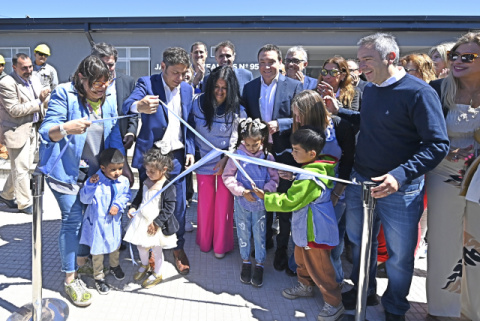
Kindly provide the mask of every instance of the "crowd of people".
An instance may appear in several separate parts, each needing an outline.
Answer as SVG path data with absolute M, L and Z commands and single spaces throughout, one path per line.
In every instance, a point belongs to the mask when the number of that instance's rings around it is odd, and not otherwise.
M 35 47 L 35 60 L 20 52 L 13 59 L 13 73 L 3 75 L 4 59 L 0 55 L 0 143 L 6 146 L 12 169 L 0 195 L 0 202 L 27 214 L 33 213 L 28 171 L 40 144 L 37 170 L 46 174 L 46 181 L 62 211 L 59 244 L 65 290 L 74 305 L 89 306 L 93 297 L 78 274 L 92 274 L 99 294 L 108 294 L 111 288 L 104 276 L 109 271 L 118 281 L 126 278 L 118 259 L 123 240 L 137 246 L 141 263 L 133 278 L 147 289 L 162 282 L 163 249 L 173 249 L 174 265 L 180 275 L 189 274 L 191 266 L 184 248 L 187 223 L 185 217 L 192 177 L 183 175 L 192 165 L 197 177 L 198 202 L 196 242 L 202 252 L 212 251 L 218 260 L 234 249 L 234 223 L 241 259 L 240 282 L 262 287 L 267 251 L 275 248 L 273 268 L 298 278 L 296 286 L 282 290 L 282 296 L 290 300 L 314 296 L 313 287 L 318 286 L 325 302 L 317 320 L 338 321 L 345 310 L 356 309 L 363 215 L 362 188 L 358 183 L 372 180 L 378 184 L 370 190 L 376 202 L 366 305 L 380 304 L 376 287 L 377 251 L 384 251 L 388 286 L 381 299 L 387 321 L 404 320 L 410 305 L 407 299 L 414 271 L 415 252 L 421 242 L 428 244 L 427 300 L 430 318 L 467 316 L 471 320 L 480 320 L 480 233 L 480 157 L 476 158 L 480 145 L 480 33 L 469 32 L 454 43 L 439 44 L 426 53 L 410 54 L 401 58 L 394 36 L 382 32 L 359 39 L 357 59 L 351 61 L 337 55 L 326 59 L 317 80 L 304 74 L 309 63 L 306 50 L 299 45 L 288 49 L 284 60 L 278 45 L 262 45 L 257 54 L 260 76 L 255 79 L 250 71 L 233 67 L 235 47 L 231 41 L 220 42 L 214 50 L 218 68 L 206 69 L 207 46 L 202 41 L 192 44 L 189 55 L 186 50 L 175 46 L 164 50 L 160 73 L 135 79 L 115 71 L 118 54 L 114 46 L 104 43 L 94 44 L 90 55 L 80 62 L 71 82 L 59 84 L 55 69 L 45 62 L 51 51 L 45 43 Z M 352 253 L 352 289 L 341 294 L 345 277 L 341 257 L 346 242 Z M 138 169 L 140 188 L 132 200 L 134 178 L 131 167 Z M 135 146 L 132 163 L 127 162 L 126 151 Z M 418 226 L 428 207 L 428 226 Z M 294 253 L 289 258 L 287 251 L 290 240 L 294 242 Z M 109 268 L 104 267 L 104 255 L 109 254 Z M 122 218 L 131 222 L 122 231 Z M 211 155 L 212 149 L 225 152 Z M 278 219 L 278 232 L 272 227 Z

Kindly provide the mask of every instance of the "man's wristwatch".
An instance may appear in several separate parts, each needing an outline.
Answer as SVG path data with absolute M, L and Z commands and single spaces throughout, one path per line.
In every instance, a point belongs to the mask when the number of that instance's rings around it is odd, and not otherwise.
M 60 133 L 64 136 L 67 136 L 68 134 L 66 130 L 64 129 L 63 124 L 60 124 L 59 129 L 60 129 Z

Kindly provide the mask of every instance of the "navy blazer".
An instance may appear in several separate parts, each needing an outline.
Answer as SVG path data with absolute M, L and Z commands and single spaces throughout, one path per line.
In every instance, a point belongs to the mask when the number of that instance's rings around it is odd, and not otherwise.
M 279 132 L 272 135 L 273 143 L 273 151 L 275 158 L 287 152 L 289 154 L 291 151 L 290 137 L 293 122 L 291 108 L 291 102 L 294 96 L 303 91 L 303 87 L 301 81 L 286 77 L 280 74 L 278 80 L 275 96 L 272 118 L 272 120 L 277 120 L 279 125 Z M 261 90 L 261 77 L 258 77 L 245 85 L 243 95 L 244 106 L 246 110 L 247 115 L 253 119 L 258 118 L 262 119 L 259 102 Z
M 158 107 L 157 112 L 153 114 L 141 114 L 142 123 L 135 147 L 135 150 L 132 162 L 132 166 L 138 169 L 143 167 L 143 156 L 146 151 L 153 147 L 154 142 L 162 139 L 167 128 L 168 122 L 168 112 L 162 105 Z M 143 99 L 146 95 L 158 95 L 160 100 L 166 103 L 166 96 L 162 80 L 162 73 L 139 78 L 133 91 L 127 100 L 123 103 L 123 114 L 128 113 L 132 104 L 136 101 Z M 181 82 L 180 87 L 182 113 L 181 117 L 187 121 L 191 111 L 193 95 L 193 89 L 187 82 Z M 194 154 L 194 136 L 182 123 L 181 126 L 183 137 L 183 142 L 186 154 Z
M 245 69 L 233 68 L 239 84 L 239 89 L 240 95 L 242 95 L 244 86 L 249 82 L 253 80 L 253 75 L 251 71 Z M 205 89 L 209 74 L 205 75 L 203 83 L 204 85 L 202 88 L 202 92 L 205 92 Z
M 315 90 L 317 86 L 317 79 L 307 76 L 304 77 L 303 90 Z
M 123 104 L 126 99 L 130 96 L 135 87 L 135 82 L 134 78 L 124 74 L 116 72 L 115 84 L 117 107 L 117 111 L 119 116 L 123 116 Z M 136 137 L 138 126 L 138 117 L 131 117 L 129 118 L 124 118 L 118 120 L 121 136 L 122 138 L 128 133 L 133 133 Z

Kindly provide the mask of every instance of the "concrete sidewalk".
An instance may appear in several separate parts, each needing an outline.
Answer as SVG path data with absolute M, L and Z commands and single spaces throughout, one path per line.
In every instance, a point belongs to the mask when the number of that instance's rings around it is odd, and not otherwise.
M 273 269 L 274 250 L 268 251 L 263 286 L 259 288 L 243 284 L 239 281 L 240 275 L 241 261 L 237 243 L 233 251 L 220 260 L 215 258 L 212 251 L 208 253 L 201 252 L 195 243 L 196 231 L 186 234 L 185 250 L 190 260 L 191 266 L 191 273 L 185 277 L 179 275 L 174 268 L 172 250 L 165 251 L 165 260 L 163 268 L 163 282 L 156 287 L 146 290 L 132 280 L 136 268 L 132 264 L 128 250 L 121 252 L 121 265 L 126 274 L 125 280 L 118 281 L 108 274 L 107 281 L 116 288 L 107 295 L 98 295 L 91 277 L 82 278 L 92 290 L 94 301 L 90 307 L 80 308 L 73 306 L 65 296 L 63 288 L 64 274 L 60 272 L 60 261 L 58 251 L 58 233 L 60 226 L 60 210 L 50 190 L 47 186 L 44 197 L 43 234 L 43 298 L 59 298 L 67 302 L 69 307 L 69 320 L 101 320 L 124 321 L 139 320 L 144 321 L 157 320 L 315 320 L 323 305 L 320 293 L 316 288 L 314 298 L 291 300 L 281 297 L 281 291 L 296 284 L 296 279 Z M 18 213 L 0 204 L 0 320 L 5 320 L 23 305 L 31 302 L 31 228 L 32 216 Z M 414 279 L 408 299 L 412 306 L 407 315 L 407 320 L 425 320 L 427 313 L 425 289 L 426 259 L 417 261 Z M 384 320 L 383 307 L 379 306 L 367 308 L 367 318 L 372 321 Z M 187 219 L 196 222 L 196 202 L 187 211 Z M 381 295 L 385 290 L 387 282 L 385 278 L 378 278 L 378 294 Z M 345 262 L 347 276 L 351 266 Z M 134 255 L 138 260 L 138 254 L 134 248 Z M 0 179 L 1 187 L 6 179 Z

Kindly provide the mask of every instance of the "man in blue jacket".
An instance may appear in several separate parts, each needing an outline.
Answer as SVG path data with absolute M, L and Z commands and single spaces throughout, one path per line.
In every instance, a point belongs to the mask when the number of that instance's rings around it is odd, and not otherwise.
M 174 168 L 170 173 L 170 179 L 175 179 L 184 169 L 194 164 L 194 140 L 191 132 L 174 116 L 172 112 L 187 120 L 190 112 L 193 93 L 193 89 L 188 83 L 184 82 L 185 75 L 190 65 L 188 53 L 184 49 L 177 47 L 167 48 L 163 53 L 163 60 L 161 64 L 162 73 L 138 79 L 135 89 L 123 105 L 123 112 L 141 113 L 142 125 L 137 140 L 132 165 L 139 170 L 140 180 L 140 189 L 138 193 L 142 193 L 143 182 L 146 178 L 146 171 L 143 165 L 143 156 L 150 148 L 163 146 L 162 150 L 167 146 L 174 158 Z M 179 273 L 184 275 L 189 273 L 190 265 L 187 257 L 183 249 L 185 241 L 184 237 L 185 229 L 186 195 L 185 178 L 175 181 L 177 202 L 176 203 L 175 214 L 180 226 L 177 236 L 177 247 L 174 251 L 175 265 Z M 160 106 L 160 101 L 166 104 L 167 108 Z
M 271 151 L 277 162 L 290 165 L 297 165 L 291 154 L 290 136 L 293 123 L 291 109 L 291 99 L 304 89 L 299 81 L 286 77 L 278 72 L 283 58 L 277 45 L 267 44 L 260 49 L 257 55 L 261 76 L 251 81 L 244 86 L 243 99 L 247 115 L 253 119 L 258 118 L 268 123 L 271 139 L 273 146 Z M 288 264 L 287 249 L 291 226 L 290 221 L 291 213 L 282 213 L 278 215 L 279 219 L 280 230 L 277 236 L 277 248 L 274 261 L 274 268 L 278 270 L 284 270 Z M 273 213 L 267 213 L 267 249 L 273 247 L 271 226 L 273 219 Z M 281 178 L 277 192 L 286 192 L 291 185 L 290 181 Z
M 405 320 L 405 314 L 411 306 L 407 299 L 414 271 L 414 253 L 417 241 L 418 223 L 423 212 L 424 174 L 436 167 L 447 154 L 449 147 L 449 143 L 441 103 L 437 94 L 428 84 L 398 69 L 399 49 L 394 37 L 388 34 L 377 33 L 363 38 L 358 42 L 359 47 L 357 55 L 360 68 L 370 83 L 364 89 L 361 112 L 340 108 L 338 114 L 352 123 L 361 125 L 356 150 L 355 161 L 351 176 L 359 182 L 370 180 L 378 182 L 378 186 L 372 188 L 372 197 L 378 199 L 374 213 L 373 240 L 370 264 L 367 298 L 367 305 L 379 304 L 376 292 L 377 242 L 376 237 L 382 222 L 388 250 L 389 258 L 386 263 L 388 285 L 382 299 L 387 321 Z M 361 237 L 363 221 L 362 188 L 358 185 L 349 185 L 346 189 L 346 230 L 352 244 L 353 262 L 351 278 L 354 284 L 354 289 L 343 294 L 343 302 L 346 309 L 355 309 L 357 289 L 359 274 Z M 327 99 L 327 107 L 334 113 L 338 112 L 333 100 Z
M 299 81 L 303 84 L 303 90 L 311 89 L 309 90 L 315 90 L 317 86 L 317 79 L 308 76 L 304 74 L 304 70 L 308 65 L 308 56 L 306 50 L 301 46 L 295 46 L 288 49 L 285 58 L 285 62 L 286 76 Z

